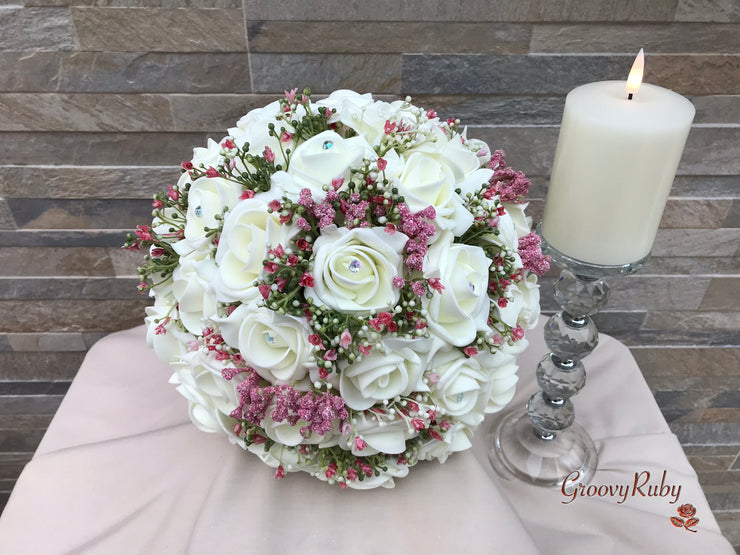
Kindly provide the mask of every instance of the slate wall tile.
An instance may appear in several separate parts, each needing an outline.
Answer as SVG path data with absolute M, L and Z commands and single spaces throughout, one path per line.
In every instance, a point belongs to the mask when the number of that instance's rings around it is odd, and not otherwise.
M 247 46 L 243 11 L 239 9 L 157 8 L 123 8 L 73 7 L 71 12 L 80 47 L 82 51 L 157 52 L 230 52 L 245 51 Z
M 12 5 L 10 6 L 0 6 L 0 50 L 71 50 L 76 48 L 75 32 L 68 8 L 34 8 Z

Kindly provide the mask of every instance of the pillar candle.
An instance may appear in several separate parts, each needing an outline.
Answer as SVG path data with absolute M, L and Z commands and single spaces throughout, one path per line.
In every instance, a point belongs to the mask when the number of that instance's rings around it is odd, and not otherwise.
M 542 225 L 542 234 L 546 241 L 560 252 L 581 261 L 603 265 L 619 265 L 637 262 L 650 253 L 665 205 L 685 144 L 695 112 L 693 105 L 684 97 L 664 88 L 644 83 L 630 89 L 634 91 L 630 100 L 625 81 L 607 81 L 587 84 L 576 88 L 567 95 Z

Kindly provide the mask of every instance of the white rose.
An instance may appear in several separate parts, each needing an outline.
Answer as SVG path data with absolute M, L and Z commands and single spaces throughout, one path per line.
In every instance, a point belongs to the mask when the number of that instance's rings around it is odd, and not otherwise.
M 473 431 L 468 426 L 461 422 L 456 422 L 445 432 L 443 441 L 432 438 L 420 444 L 416 455 L 419 460 L 427 460 L 438 459 L 440 463 L 444 463 L 451 453 L 466 450 L 472 447 L 472 443 Z
M 522 237 L 527 235 L 531 232 L 532 218 L 526 215 L 525 211 L 529 204 L 529 203 L 508 203 L 502 203 L 506 211 L 511 217 L 518 237 Z
M 335 178 L 340 178 L 347 182 L 350 178 L 350 169 L 359 167 L 365 155 L 372 155 L 373 151 L 362 136 L 357 136 L 345 139 L 333 131 L 325 131 L 300 144 L 292 154 L 287 172 L 299 190 L 305 188 L 310 189 L 314 195 L 323 195 L 322 187 L 330 185 Z
M 441 293 L 436 291 L 430 299 L 421 299 L 428 313 L 428 323 L 431 330 L 441 338 L 455 346 L 465 346 L 474 341 L 478 331 L 486 331 L 490 302 L 488 294 L 488 272 L 491 262 L 480 247 L 454 243 L 447 233 L 445 238 L 436 241 L 427 254 L 424 276 L 428 278 L 438 277 L 444 287 Z
M 375 102 L 370 94 L 359 94 L 353 91 L 345 90 L 334 91 L 328 98 L 317 102 L 316 105 L 335 109 L 336 113 L 328 120 L 332 123 L 340 122 L 354 130 L 371 144 L 375 145 L 379 143 L 384 134 L 384 124 L 392 116 L 392 108 L 385 102 Z
M 449 346 L 444 346 L 436 351 L 425 367 L 435 373 L 440 379 L 430 386 L 433 396 L 446 413 L 459 419 L 469 425 L 478 425 L 483 419 L 483 414 L 476 410 L 481 393 L 488 380 L 485 372 L 476 358 L 465 356 L 459 349 Z
M 484 234 L 481 238 L 486 241 L 506 249 L 514 253 L 518 247 L 518 241 L 519 237 L 517 229 L 517 225 L 509 212 L 506 212 L 498 217 L 498 222 L 496 228 L 499 232 L 497 235 L 492 228 L 489 233 Z M 486 203 L 491 202 L 484 199 Z
M 240 119 L 235 127 L 228 130 L 230 136 L 238 147 L 243 148 L 245 143 L 249 143 L 248 152 L 254 155 L 262 156 L 268 146 L 275 156 L 275 164 L 285 164 L 283 153 L 284 149 L 294 149 L 294 140 L 281 141 L 281 129 L 285 128 L 286 132 L 292 135 L 296 131 L 289 123 L 276 117 L 281 114 L 279 101 L 275 101 L 265 107 L 256 109 L 251 111 Z M 305 109 L 301 106 L 294 117 L 300 121 L 305 113 Z M 269 124 L 273 124 L 277 137 L 269 134 Z
M 223 301 L 234 301 L 243 300 L 254 287 L 252 283 L 263 274 L 263 262 L 267 256 L 268 244 L 273 248 L 280 244 L 286 247 L 297 231 L 296 227 L 280 225 L 278 212 L 268 213 L 268 205 L 264 202 L 255 198 L 240 201 L 234 209 L 227 212 L 215 259 L 218 268 L 213 285 L 217 298 Z
M 540 311 L 539 306 L 540 295 L 536 275 L 530 274 L 526 279 L 514 282 L 505 291 L 505 296 L 508 301 L 506 307 L 497 306 L 497 310 L 501 321 L 512 327 L 518 324 L 525 329 L 530 329 L 536 325 L 538 321 Z
M 219 223 L 216 217 L 221 216 L 225 208 L 230 208 L 236 205 L 242 192 L 240 185 L 219 177 L 213 178 L 202 177 L 197 179 L 191 184 L 188 196 L 188 204 L 187 219 L 184 231 L 186 245 L 193 249 L 198 249 L 209 243 L 206 234 L 206 228 L 214 229 L 218 227 Z M 182 244 L 178 250 L 179 254 L 185 254 Z
M 247 447 L 247 450 L 259 457 L 263 463 L 270 467 L 275 468 L 282 465 L 284 472 L 293 472 L 301 470 L 308 472 L 315 470 L 316 464 L 308 464 L 305 458 L 295 448 L 276 443 L 271 446 L 269 450 L 265 450 L 265 443 L 253 443 Z
M 460 236 L 469 228 L 475 218 L 464 206 L 462 200 L 455 190 L 457 186 L 457 180 L 454 171 L 445 158 L 437 153 L 416 151 L 407 156 L 403 156 L 404 166 L 403 171 L 398 179 L 398 188 L 406 203 L 413 212 L 421 211 L 429 206 L 433 206 L 436 212 L 436 225 L 443 230 L 451 230 L 455 236 Z
M 399 464 L 393 460 L 386 461 L 387 470 L 376 476 L 368 477 L 361 481 L 360 480 L 348 481 L 348 485 L 351 489 L 366 490 L 378 487 L 391 488 L 395 486 L 394 478 L 402 478 L 408 475 L 409 471 L 408 465 Z
M 440 152 L 446 159 L 455 172 L 457 181 L 461 181 L 467 176 L 480 168 L 480 162 L 477 156 L 464 144 L 460 135 L 456 135 L 441 148 Z M 492 170 L 488 178 L 493 175 Z
M 409 431 L 409 426 L 401 416 L 392 422 L 384 422 L 384 426 L 379 426 L 377 420 L 372 414 L 367 415 L 363 412 L 359 412 L 353 415 L 352 431 L 342 438 L 341 448 L 348 449 L 356 456 L 367 456 L 379 453 L 398 454 L 403 453 L 406 449 L 406 440 L 417 435 L 416 430 Z M 366 444 L 362 450 L 357 449 L 355 440 L 359 435 Z
M 492 369 L 490 379 L 481 395 L 481 408 L 486 413 L 496 412 L 504 408 L 511 400 L 515 393 L 518 380 L 517 372 L 516 355 L 508 345 L 504 345 L 495 355 L 485 350 L 474 357 L 479 360 L 482 367 Z M 521 340 L 526 344 L 527 340 Z
M 491 158 L 491 152 L 489 146 L 484 141 L 477 139 L 466 139 L 466 146 L 473 152 L 474 152 L 478 160 L 480 167 L 484 168 L 488 168 Z
M 399 299 L 400 291 L 392 285 L 393 276 L 402 274 L 403 257 L 401 253 L 409 237 L 399 232 L 389 234 L 382 228 L 356 228 L 349 230 L 331 225 L 325 228 L 314 244 L 313 261 L 314 286 L 306 288 L 305 297 L 314 296 L 323 304 L 340 311 L 358 314 L 368 314 L 372 311 L 381 311 L 391 309 Z
M 236 396 L 232 384 L 222 379 L 219 370 L 216 374 L 211 366 L 201 364 L 205 357 L 199 353 L 191 353 L 180 362 L 172 365 L 175 371 L 170 379 L 170 383 L 178 385 L 176 390 L 188 400 L 189 414 L 192 422 L 202 431 L 213 433 L 225 433 L 234 443 L 236 438 L 232 428 L 234 420 L 228 415 L 237 405 Z
M 355 410 L 364 410 L 383 400 L 391 399 L 399 395 L 407 395 L 414 391 L 428 391 L 428 387 L 422 383 L 423 368 L 422 359 L 414 349 L 421 348 L 424 344 L 417 341 L 390 338 L 385 340 L 386 353 L 376 348 L 371 351 L 370 355 L 343 368 L 340 373 L 340 392 L 348 407 Z
M 476 358 L 480 358 L 482 367 L 492 368 L 491 379 L 488 390 L 485 411 L 487 413 L 495 412 L 505 407 L 511 400 L 515 394 L 518 377 L 515 373 L 518 371 L 517 356 L 526 349 L 529 344 L 528 340 L 525 338 L 518 341 L 501 345 L 496 353 L 492 354 L 486 351 L 479 353 Z
M 195 168 L 199 168 L 203 167 L 206 169 L 212 167 L 216 168 L 219 164 L 223 163 L 224 157 L 220 154 L 221 148 L 220 144 L 209 138 L 207 141 L 207 147 L 195 147 L 193 150 L 193 154 L 192 163 Z M 182 174 L 187 176 L 187 173 Z
M 216 315 L 217 303 L 210 286 L 216 270 L 215 262 L 207 254 L 197 251 L 179 258 L 179 264 L 173 272 L 173 294 L 178 303 L 180 319 L 187 330 L 194 335 L 201 335 L 203 328 L 203 320 Z
M 167 333 L 157 333 L 157 329 L 168 317 L 177 318 L 178 313 L 174 305 L 174 299 L 172 304 L 165 302 L 162 297 L 157 297 L 153 306 L 146 307 L 146 316 L 145 321 L 147 328 L 146 340 L 148 345 L 153 348 L 158 358 L 164 362 L 171 363 L 177 360 L 183 355 L 187 353 L 187 344 L 196 338 L 192 335 L 183 331 L 173 321 L 163 326 Z
M 310 330 L 304 319 L 281 314 L 261 306 L 242 304 L 225 318 L 217 320 L 222 336 L 229 345 L 238 347 L 246 363 L 250 366 L 263 378 L 272 384 L 279 385 L 286 384 L 303 387 L 299 382 L 305 377 L 308 369 L 308 358 L 311 352 L 311 347 L 308 341 Z

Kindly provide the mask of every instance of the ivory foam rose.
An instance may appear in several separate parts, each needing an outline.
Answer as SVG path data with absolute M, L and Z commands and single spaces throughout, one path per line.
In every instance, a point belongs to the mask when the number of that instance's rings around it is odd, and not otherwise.
M 213 288 L 219 299 L 230 301 L 241 301 L 254 287 L 253 283 L 263 272 L 263 261 L 267 255 L 268 245 L 288 244 L 296 230 L 281 225 L 278 213 L 268 211 L 268 206 L 263 200 L 255 198 L 240 203 L 226 215 L 223 230 L 215 256 L 215 261 L 218 267 L 213 284 Z
M 349 230 L 332 226 L 325 229 L 314 245 L 313 268 L 314 287 L 306 287 L 306 296 L 315 296 L 318 301 L 334 309 L 351 313 L 368 314 L 372 311 L 382 311 L 393 307 L 399 298 L 399 290 L 393 286 L 393 277 L 402 273 L 403 258 L 402 253 L 407 237 L 401 233 L 388 234 L 384 228 L 357 228 Z
M 340 374 L 340 382 L 339 386 L 342 396 L 349 407 L 356 410 L 364 410 L 369 408 L 379 401 L 388 400 L 400 395 L 407 395 L 412 391 L 426 389 L 421 382 L 422 372 L 422 360 L 418 353 L 408 346 L 408 342 L 401 340 L 395 340 L 388 345 L 391 350 L 385 352 L 375 351 L 361 361 L 344 368 Z
M 275 470 L 265 473 L 281 480 L 297 470 L 343 488 L 366 489 L 391 486 L 422 460 L 446 461 L 450 454 L 470 448 L 473 435 L 485 414 L 499 410 L 512 399 L 517 381 L 516 355 L 527 345 L 524 331 L 536 323 L 539 312 L 537 278 L 549 267 L 524 211 L 530 181 L 507 165 L 502 152 L 466 135 L 458 120 L 412 104 L 410 97 L 387 102 L 344 89 L 314 103 L 308 90 L 292 89 L 266 107 L 250 111 L 219 141 L 211 140 L 181 164 L 181 177 L 153 198 L 152 222 L 128 234 L 126 247 L 144 254 L 138 288 L 154 297 L 154 306 L 147 308 L 147 340 L 173 370 L 171 381 L 188 401 L 189 417 L 200 430 L 222 434 Z
M 436 267 L 428 271 L 428 277 L 438 277 L 444 289 L 440 294 L 424 301 L 428 315 L 429 326 L 433 332 L 452 345 L 463 346 L 472 342 L 479 331 L 486 331 L 489 312 L 488 283 L 488 269 L 492 262 L 479 247 L 452 243 L 448 237 L 448 241 L 438 240 L 430 250 L 428 257 L 436 262 Z
M 304 320 L 292 316 L 280 314 L 262 307 L 242 304 L 221 322 L 221 331 L 224 338 L 229 344 L 237 346 L 244 360 L 263 378 L 272 384 L 295 384 L 304 378 L 308 370 L 308 359 L 310 351 L 310 345 L 308 340 L 309 330 Z

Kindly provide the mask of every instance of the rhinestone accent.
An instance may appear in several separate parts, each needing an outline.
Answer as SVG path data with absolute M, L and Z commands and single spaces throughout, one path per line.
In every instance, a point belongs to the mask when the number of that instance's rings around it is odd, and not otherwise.
M 471 291 L 471 292 L 475 293 L 476 289 L 475 290 L 475 286 L 472 282 L 468 282 L 468 286 Z
M 457 403 L 462 402 L 462 401 L 464 397 L 464 392 L 463 394 L 462 392 L 457 395 Z
M 269 333 L 265 333 L 265 338 L 267 342 L 267 343 L 272 344 L 276 341 L 275 340 L 273 336 Z
M 196 214 L 194 215 L 198 217 L 202 216 L 203 211 L 201 206 L 200 205 L 196 207 L 194 213 Z
M 352 273 L 356 273 L 360 271 L 361 265 L 360 261 L 356 259 L 353 259 L 348 266 L 348 268 Z
M 329 140 L 327 140 L 323 142 L 322 147 L 325 150 L 329 150 L 333 145 L 333 141 Z

